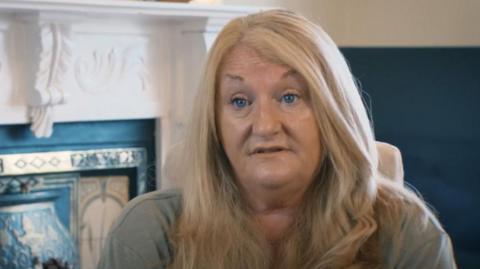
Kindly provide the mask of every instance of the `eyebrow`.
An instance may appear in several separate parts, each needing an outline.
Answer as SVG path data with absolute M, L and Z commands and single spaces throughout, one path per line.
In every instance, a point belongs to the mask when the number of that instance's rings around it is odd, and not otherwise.
M 285 78 L 291 76 L 297 76 L 299 73 L 295 70 L 293 69 L 289 69 L 289 70 L 285 72 L 282 76 L 282 78 Z
M 240 81 L 243 82 L 244 80 L 244 78 L 238 75 L 234 75 L 230 74 L 226 73 L 228 74 L 225 74 L 226 77 L 232 80 Z
M 293 69 L 289 69 L 289 70 L 285 72 L 282 76 L 282 78 L 285 78 L 291 76 L 297 76 L 298 74 L 298 72 L 297 71 Z M 242 82 L 244 81 L 244 78 L 238 75 L 228 74 L 229 73 L 225 74 L 225 76 L 232 80 L 234 80 Z

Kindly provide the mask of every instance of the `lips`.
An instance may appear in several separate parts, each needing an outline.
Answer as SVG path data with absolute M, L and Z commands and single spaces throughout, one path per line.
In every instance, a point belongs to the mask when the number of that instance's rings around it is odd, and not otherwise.
M 288 148 L 281 146 L 258 146 L 260 147 L 255 147 L 251 154 L 261 154 L 276 153 L 284 151 L 288 150 L 286 149 Z

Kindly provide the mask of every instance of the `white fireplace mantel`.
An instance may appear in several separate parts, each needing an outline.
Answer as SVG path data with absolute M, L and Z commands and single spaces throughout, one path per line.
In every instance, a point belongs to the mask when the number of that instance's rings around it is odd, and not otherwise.
M 115 120 L 157 118 L 158 142 L 157 156 L 162 156 L 156 164 L 160 165 L 169 147 L 176 142 L 185 120 L 198 82 L 197 78 L 209 47 L 222 26 L 232 18 L 260 10 L 255 8 L 151 2 L 112 0 L 0 0 L 0 125 L 30 123 L 32 130 L 37 137 L 50 137 L 54 123 L 59 122 Z

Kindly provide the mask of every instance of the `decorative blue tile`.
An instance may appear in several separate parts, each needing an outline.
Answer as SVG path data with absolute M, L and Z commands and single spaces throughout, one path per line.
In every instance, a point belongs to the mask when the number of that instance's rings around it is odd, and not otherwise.
M 59 220 L 53 205 L 53 201 L 57 196 L 57 192 L 51 190 L 27 194 L 21 194 L 21 193 L 2 195 L 0 201 L 0 232 L 1 244 L 0 255 L 3 259 L 0 262 L 1 268 L 22 269 L 29 268 L 33 268 L 37 262 L 41 263 L 53 258 L 57 258 L 67 262 L 76 268 L 78 261 L 74 242 L 65 227 Z

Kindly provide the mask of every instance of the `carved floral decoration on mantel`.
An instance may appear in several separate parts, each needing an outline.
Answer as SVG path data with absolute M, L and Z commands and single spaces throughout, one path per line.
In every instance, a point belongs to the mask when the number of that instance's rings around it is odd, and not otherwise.
M 68 90 L 66 84 L 66 77 L 69 72 L 73 71 L 74 78 L 80 90 L 92 94 L 98 94 L 113 89 L 126 77 L 134 75 L 138 77 L 141 90 L 146 91 L 149 87 L 148 82 L 150 77 L 141 46 L 132 46 L 125 48 L 112 48 L 105 50 L 94 50 L 90 54 L 74 59 L 73 55 L 74 44 L 70 25 L 55 23 L 42 23 L 36 26 L 30 26 L 27 32 L 31 39 L 39 44 L 40 54 L 30 56 L 32 62 L 31 67 L 35 76 L 31 82 L 28 102 L 30 109 L 29 115 L 32 123 L 31 128 L 36 137 L 50 137 L 53 131 L 54 106 L 68 103 Z
M 48 137 L 52 134 L 53 128 L 53 106 L 65 103 L 68 97 L 64 87 L 64 82 L 66 74 L 72 64 L 72 57 L 73 43 L 71 39 L 71 29 L 69 25 L 51 22 L 46 23 L 40 23 L 37 25 L 29 25 L 27 29 L 27 38 L 31 38 L 30 42 L 39 44 L 40 53 L 31 57 L 32 63 L 30 68 L 35 68 L 34 73 L 35 74 L 34 81 L 31 81 L 28 103 L 30 107 L 31 129 L 36 137 Z
M 111 48 L 105 51 L 98 50 L 92 51 L 89 55 L 80 58 L 75 61 L 74 68 L 74 73 L 75 79 L 79 88 L 86 93 L 97 94 L 113 89 L 114 85 L 130 74 L 136 74 L 139 80 L 143 91 L 147 90 L 148 72 L 146 66 L 146 62 L 144 58 L 141 54 L 141 48 L 133 46 L 123 49 Z

